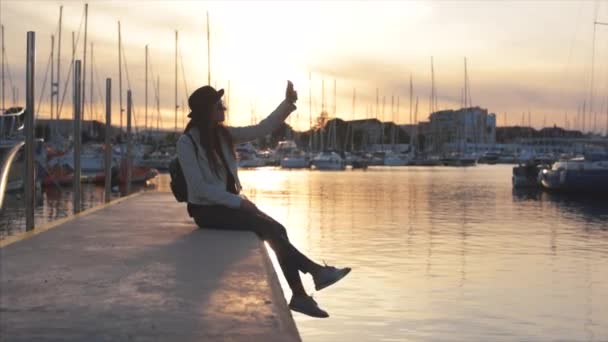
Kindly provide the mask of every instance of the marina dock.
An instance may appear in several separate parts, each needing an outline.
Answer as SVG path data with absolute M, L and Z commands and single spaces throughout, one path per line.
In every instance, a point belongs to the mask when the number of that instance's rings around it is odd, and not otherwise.
M 47 340 L 66 341 L 301 341 L 264 244 L 253 233 L 198 229 L 186 212 L 184 204 L 176 202 L 170 193 L 148 192 L 132 195 L 19 235 L 0 240 L 0 341 Z

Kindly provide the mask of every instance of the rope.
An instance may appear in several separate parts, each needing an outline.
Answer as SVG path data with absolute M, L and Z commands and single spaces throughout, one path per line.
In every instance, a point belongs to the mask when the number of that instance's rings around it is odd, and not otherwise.
M 60 106 L 58 112 L 56 113 L 57 117 L 58 121 L 59 120 L 62 109 L 67 91 L 67 87 L 69 83 L 76 55 L 75 52 L 76 52 L 76 48 L 78 44 L 83 23 L 84 23 L 84 12 L 83 12 L 77 35 L 73 49 L 72 58 L 70 64 L 70 66 L 66 80 L 64 84 L 64 89 Z
M 9 81 L 11 89 L 13 89 L 14 85 L 12 78 L 12 76 L 10 70 L 10 64 L 8 60 L 8 57 L 5 50 L 4 53 L 3 51 L 5 61 L 6 69 L 8 76 Z
M 38 103 L 38 107 L 36 113 L 35 111 L 36 119 L 38 119 L 40 108 L 46 88 L 48 73 L 50 64 L 52 63 L 51 55 L 49 55 L 49 58 L 47 64 L 44 78 L 43 83 L 42 91 L 41 91 Z
M 101 104 L 102 103 L 106 103 L 103 101 L 104 99 L 101 89 L 103 88 L 99 85 L 99 74 L 98 69 L 96 64 L 94 64 L 94 77 L 95 81 L 94 82 L 97 87 L 98 98 Z M 103 121 L 102 120 L 100 119 L 102 115 L 99 115 L 99 105 L 97 105 L 96 108 L 96 115 L 99 122 Z M 104 120 L 103 120 L 105 123 L 105 117 Z M 102 113 L 103 114 L 103 110 Z
M 122 47 L 123 52 L 122 55 L 122 60 L 124 67 L 125 65 L 125 69 L 127 80 L 127 86 L 129 90 L 131 89 L 130 78 L 128 69 L 128 65 L 125 51 L 126 51 L 124 47 Z M 137 112 L 135 106 L 133 105 L 134 101 L 133 98 L 133 94 L 132 92 L 131 101 L 132 101 L 131 106 L 133 117 L 133 126 L 136 134 L 138 132 L 137 125 Z
M 149 59 L 150 70 L 151 68 L 150 72 L 152 77 L 152 81 L 154 90 L 155 100 L 155 106 L 153 107 L 156 107 L 156 103 L 158 103 L 160 99 L 159 96 L 160 96 L 159 91 L 156 84 L 156 78 L 154 72 L 154 67 Z M 157 111 L 157 121 L 160 121 L 159 115 L 160 117 L 160 111 Z
M 189 95 L 189 93 L 187 84 L 185 76 L 184 66 L 183 59 L 181 52 L 181 48 L 179 51 L 181 68 L 182 74 L 182 78 L 184 83 L 184 87 L 186 99 Z

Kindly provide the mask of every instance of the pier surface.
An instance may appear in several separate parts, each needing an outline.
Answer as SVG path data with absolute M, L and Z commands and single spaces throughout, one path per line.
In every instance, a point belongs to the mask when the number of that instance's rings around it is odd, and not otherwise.
M 42 233 L 29 234 L 4 241 L 0 250 L 0 341 L 54 340 L 60 341 L 301 341 L 264 245 L 253 233 L 198 229 L 187 214 L 184 205 L 176 202 L 170 193 L 144 193 L 76 216 L 52 227 L 41 228 Z

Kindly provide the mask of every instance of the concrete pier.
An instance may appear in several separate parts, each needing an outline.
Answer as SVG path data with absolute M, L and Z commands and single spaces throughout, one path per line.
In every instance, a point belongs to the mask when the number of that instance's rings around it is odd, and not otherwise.
M 0 241 L 0 341 L 292 341 L 301 340 L 266 250 L 262 243 L 253 233 L 198 229 L 186 213 L 184 204 L 176 203 L 170 193 L 144 193 L 97 208 L 22 235 Z

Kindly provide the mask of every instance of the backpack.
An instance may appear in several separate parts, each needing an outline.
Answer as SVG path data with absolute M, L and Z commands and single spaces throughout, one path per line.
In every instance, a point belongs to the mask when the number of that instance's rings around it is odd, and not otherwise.
M 187 202 L 188 198 L 187 185 L 178 157 L 176 156 L 170 161 L 169 166 L 169 172 L 171 180 L 170 183 L 170 187 L 173 194 L 177 201 L 178 202 Z M 195 150 L 195 153 L 198 159 L 198 150 L 197 145 L 194 140 L 190 134 L 186 134 L 190 139 L 192 143 Z

